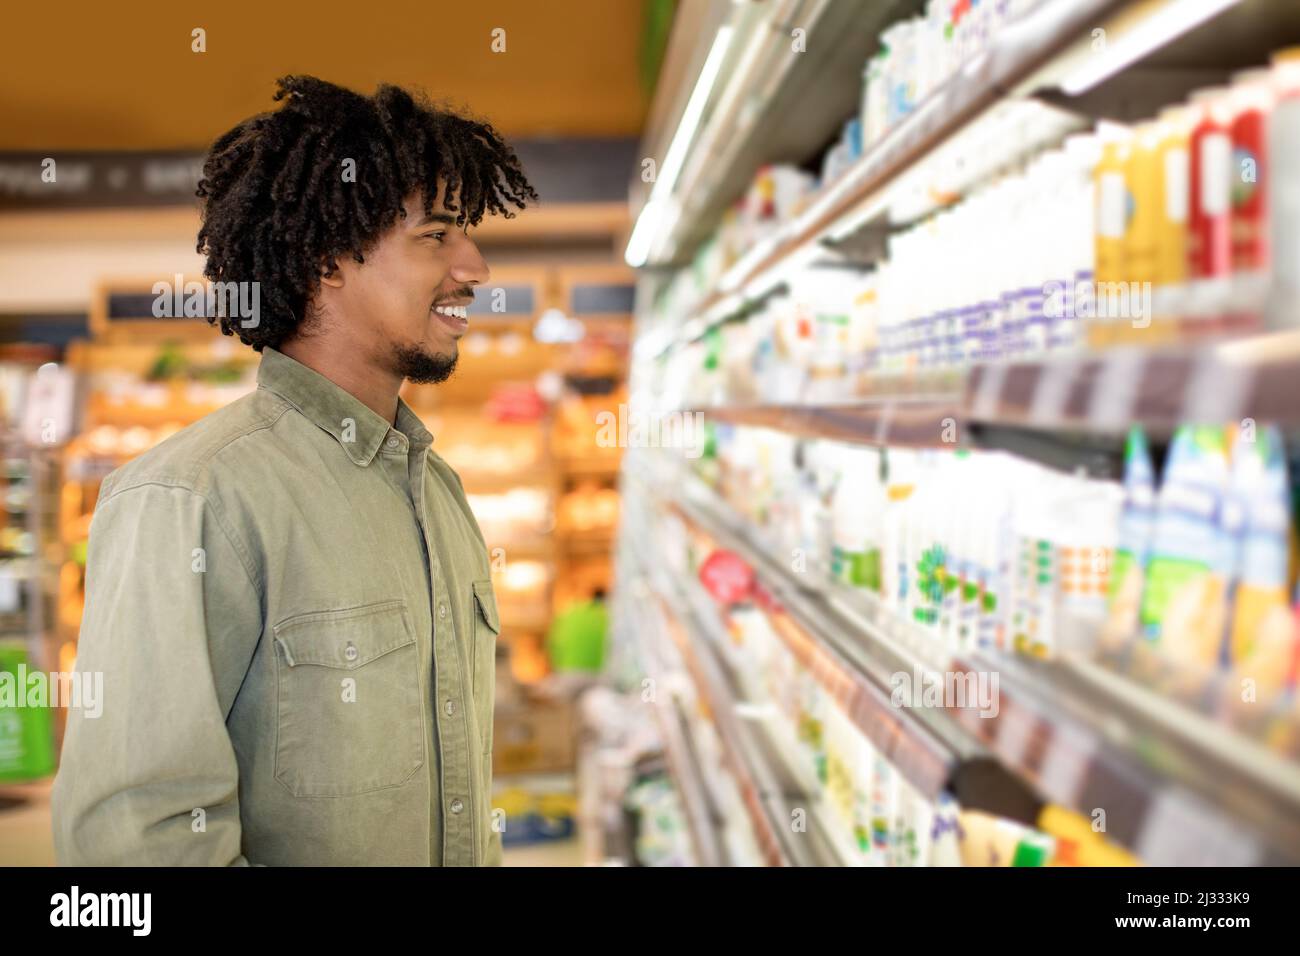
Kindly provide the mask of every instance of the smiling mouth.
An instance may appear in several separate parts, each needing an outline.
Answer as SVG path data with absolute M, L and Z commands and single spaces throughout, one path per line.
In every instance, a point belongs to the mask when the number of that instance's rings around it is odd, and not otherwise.
M 468 305 L 435 305 L 430 308 L 430 313 L 451 335 L 457 339 L 468 330 Z

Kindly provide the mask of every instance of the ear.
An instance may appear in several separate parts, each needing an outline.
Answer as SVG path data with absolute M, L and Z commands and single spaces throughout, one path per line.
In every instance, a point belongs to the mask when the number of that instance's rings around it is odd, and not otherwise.
M 344 283 L 343 276 L 335 261 L 331 260 L 322 265 L 320 281 L 322 285 L 328 286 L 334 288 L 340 288 Z

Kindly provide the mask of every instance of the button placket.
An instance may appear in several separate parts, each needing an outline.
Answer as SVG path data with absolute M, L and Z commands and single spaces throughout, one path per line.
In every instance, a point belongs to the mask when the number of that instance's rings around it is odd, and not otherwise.
M 426 553 L 429 561 L 431 595 L 437 603 L 437 613 L 432 630 L 434 657 L 435 693 L 455 710 L 452 691 L 463 683 L 465 662 L 460 659 L 453 627 L 448 627 L 450 597 L 428 518 L 426 486 L 428 479 L 427 448 L 419 451 L 415 490 L 418 500 L 417 512 L 421 521 Z M 439 762 L 439 800 L 445 800 L 449 793 L 468 793 L 472 788 L 467 726 L 463 716 L 454 721 L 437 721 L 436 732 L 442 758 Z M 478 861 L 475 811 L 463 816 L 466 805 L 462 797 L 455 797 L 446 805 L 452 814 L 443 816 L 442 856 L 444 865 L 475 865 Z

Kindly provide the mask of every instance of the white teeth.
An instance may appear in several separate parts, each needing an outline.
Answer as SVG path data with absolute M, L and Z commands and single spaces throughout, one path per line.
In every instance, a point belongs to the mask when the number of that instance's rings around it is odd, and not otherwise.
M 445 316 L 463 319 L 467 319 L 467 314 L 468 306 L 463 306 L 449 307 L 435 306 L 434 311 Z

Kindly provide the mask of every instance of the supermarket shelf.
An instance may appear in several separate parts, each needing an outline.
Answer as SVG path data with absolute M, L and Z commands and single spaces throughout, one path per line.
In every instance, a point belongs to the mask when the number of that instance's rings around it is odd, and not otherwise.
M 964 404 L 969 419 L 1047 429 L 1123 433 L 1131 423 L 1140 422 L 1151 432 L 1166 434 L 1183 421 L 1218 422 L 1248 418 L 1287 425 L 1300 425 L 1300 404 L 1294 400 L 1294 384 L 1300 372 L 1300 330 L 1250 336 L 1222 343 L 1155 350 L 1125 347 L 1097 355 L 974 367 L 966 378 Z
M 665 758 L 682 800 L 697 862 L 702 866 L 725 866 L 725 848 L 717 838 L 718 828 L 716 821 L 720 815 L 709 781 L 701 769 L 689 730 L 690 724 L 681 708 L 681 701 L 674 689 L 683 677 L 665 663 L 674 659 L 674 655 L 663 655 L 663 648 L 668 622 L 654 615 L 642 615 L 627 623 L 634 630 L 636 643 L 645 651 L 654 653 L 656 664 L 645 666 L 644 672 L 654 679 L 662 694 L 651 708 L 664 744 Z
M 916 650 L 885 639 L 878 633 L 866 633 L 844 611 L 807 588 L 810 582 L 770 557 L 773 551 L 761 545 L 696 478 L 676 482 L 679 498 L 665 503 L 677 509 L 689 523 L 706 532 L 716 543 L 741 556 L 753 568 L 761 586 L 773 597 L 780 612 L 770 615 L 774 630 L 799 660 L 842 707 L 847 716 L 882 755 L 923 795 L 934 800 L 966 775 L 966 767 L 988 764 L 986 751 L 946 716 L 930 708 L 900 709 L 891 700 L 891 678 L 893 674 L 941 670 L 942 660 L 926 659 Z M 1024 815 L 1023 788 L 1009 777 L 1000 781 L 990 777 L 991 787 L 979 796 L 966 795 L 972 809 L 986 809 L 1006 815 Z
M 874 145 L 858 161 L 824 189 L 802 214 L 744 255 L 720 280 L 719 287 L 696 309 L 698 316 L 708 315 L 711 323 L 723 321 L 782 280 L 782 271 L 817 249 L 821 240 L 841 238 L 876 216 L 878 195 L 933 150 L 1063 50 L 1088 34 L 1098 20 L 1132 0 L 1049 0 L 1003 29 L 986 52 L 968 63 Z M 681 340 L 675 332 L 643 348 L 655 357 Z M 691 327 L 689 337 L 697 337 L 700 329 Z
M 822 596 L 857 619 L 859 632 L 875 643 L 875 653 L 894 657 L 884 666 L 900 670 L 908 663 L 935 671 L 998 675 L 999 707 L 996 717 L 981 716 L 975 707 L 949 708 L 944 717 L 960 725 L 1048 800 L 1089 815 L 1099 808 L 1106 811 L 1107 835 L 1153 865 L 1210 865 L 1293 864 L 1300 861 L 1300 768 L 1258 745 L 1105 670 L 1085 662 L 1055 662 L 971 653 L 956 654 L 926 649 L 933 642 L 885 609 L 872 595 L 806 576 L 795 584 L 820 586 Z M 772 566 L 768 553 L 726 526 L 741 527 L 726 505 L 696 479 L 690 479 L 688 497 L 711 502 L 686 506 L 696 518 L 759 568 Z M 957 780 L 951 787 L 958 800 L 977 808 L 980 799 Z M 985 771 L 972 768 L 968 780 L 978 779 Z
M 664 741 L 667 762 L 683 803 L 698 865 L 708 867 L 727 866 L 724 850 L 716 838 L 713 809 L 680 709 L 675 701 L 667 707 L 652 707 Z
M 677 345 L 697 339 L 709 328 L 738 315 L 828 249 L 842 246 L 854 233 L 883 223 L 892 188 L 911 170 L 979 118 L 989 107 L 1009 97 L 1035 96 L 1083 116 L 1150 116 L 1159 105 L 1182 98 L 1193 86 L 1222 81 L 1233 70 L 1261 62 L 1270 51 L 1300 38 L 1300 12 L 1270 0 L 1046 0 L 1035 9 L 1003 29 L 986 52 L 965 66 L 831 184 L 827 184 L 800 215 L 740 257 L 681 327 L 654 332 L 635 345 L 637 357 L 658 357 Z M 712 219 L 682 217 L 677 227 L 698 233 Z M 1107 46 L 1096 50 L 1093 30 L 1104 28 Z M 1183 69 L 1188 62 L 1213 64 L 1206 72 Z M 1082 78 L 1095 72 L 1095 90 Z
M 1009 450 L 1069 471 L 1082 466 L 1095 473 L 1119 462 L 1123 435 L 1132 424 L 1141 424 L 1155 441 L 1168 437 L 1179 423 L 1240 421 L 1247 418 L 1288 428 L 1300 428 L 1300 404 L 1294 400 L 1294 384 L 1300 377 L 1300 331 L 1284 331 L 1221 342 L 1162 349 L 1117 348 L 1101 353 L 974 366 L 956 378 L 957 392 L 927 394 L 915 387 L 935 384 L 929 375 L 916 382 L 895 375 L 888 383 L 899 390 L 898 396 L 819 404 L 705 406 L 694 410 L 713 420 L 732 424 L 768 427 L 806 437 L 882 445 L 937 447 L 953 444 Z
M 678 618 L 671 609 L 682 602 L 680 596 L 671 598 L 658 590 L 656 595 L 670 623 L 669 632 L 707 704 L 724 745 L 724 750 L 753 823 L 764 860 L 769 866 L 805 866 L 838 865 L 839 858 L 817 826 L 797 834 L 790 825 L 796 811 L 805 809 L 807 797 L 799 792 L 787 769 L 784 761 L 761 725 L 738 715 L 736 692 L 710 649 L 707 635 L 720 633 L 722 626 L 716 619 L 711 628 L 694 619 L 694 611 Z
M 711 716 L 723 746 L 723 754 L 748 813 L 764 863 L 771 866 L 804 866 L 841 865 L 845 862 L 822 821 L 826 818 L 789 768 L 789 760 L 774 741 L 766 722 L 749 708 L 741 708 L 742 697 L 725 662 L 716 654 L 712 644 L 726 630 L 716 608 L 681 590 L 679 583 L 663 571 L 662 562 L 632 553 L 661 613 L 670 639 Z M 810 817 L 808 828 L 798 833 L 790 824 L 798 812 Z
M 695 410 L 710 419 L 736 425 L 764 427 L 799 435 L 844 441 L 927 447 L 939 444 L 944 431 L 944 420 L 962 421 L 959 396 L 935 396 L 810 405 L 772 405 L 708 406 Z
M 753 6 L 750 21 L 769 15 L 769 22 L 740 23 L 741 34 L 733 44 L 742 71 L 728 87 L 689 157 L 675 191 L 682 204 L 682 212 L 666 241 L 678 260 L 687 258 L 706 236 L 706 228 L 745 191 L 757 167 L 781 157 L 799 162 L 837 133 L 845 119 L 859 110 L 863 65 L 878 50 L 880 30 L 896 20 L 922 12 L 925 0 L 872 0 L 868 3 L 816 0 L 769 11 Z M 813 57 L 791 49 L 789 30 L 796 25 L 806 30 L 806 48 L 817 52 Z

